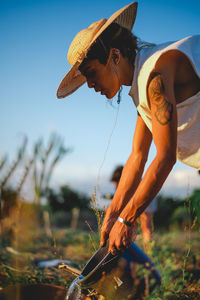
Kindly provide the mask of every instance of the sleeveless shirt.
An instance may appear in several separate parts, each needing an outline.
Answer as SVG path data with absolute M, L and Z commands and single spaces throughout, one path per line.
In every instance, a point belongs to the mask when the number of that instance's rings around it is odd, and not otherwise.
M 193 36 L 190 36 L 175 42 L 169 42 L 162 44 L 149 47 L 143 48 L 137 53 L 135 61 L 134 74 L 131 88 L 129 94 L 132 97 L 138 111 L 150 131 L 152 131 L 152 124 L 151 111 L 147 99 L 147 85 L 149 77 L 161 55 L 171 50 L 177 50 L 186 55 L 198 77 L 200 77 L 200 35 Z M 177 159 L 182 162 L 194 168 L 200 169 L 200 90 L 197 94 L 176 105 L 178 126 L 177 131 Z

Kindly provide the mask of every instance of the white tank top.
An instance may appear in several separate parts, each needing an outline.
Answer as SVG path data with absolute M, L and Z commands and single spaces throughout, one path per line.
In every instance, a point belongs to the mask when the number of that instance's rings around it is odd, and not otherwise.
M 148 128 L 152 131 L 152 125 L 151 112 L 148 104 L 146 90 L 147 92 L 147 84 L 149 77 L 155 66 L 157 61 L 162 54 L 170 50 L 179 50 L 187 56 L 198 77 L 200 77 L 200 35 L 187 37 L 177 42 L 171 42 L 141 49 L 136 56 L 134 74 L 132 85 L 129 94 L 133 99 L 138 111 L 143 119 Z M 200 169 L 200 91 L 197 94 L 187 99 L 183 102 L 177 105 L 178 130 L 177 151 L 177 159 L 186 164 L 195 168 Z

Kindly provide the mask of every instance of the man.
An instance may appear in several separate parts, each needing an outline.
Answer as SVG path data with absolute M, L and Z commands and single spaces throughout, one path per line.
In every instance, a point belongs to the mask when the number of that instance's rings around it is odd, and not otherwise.
M 86 82 L 89 88 L 93 88 L 109 99 L 114 97 L 122 85 L 131 86 L 130 95 L 133 99 L 138 112 L 137 121 L 133 141 L 132 151 L 124 167 L 119 185 L 111 204 L 106 213 L 101 231 L 101 245 L 104 245 L 109 237 L 109 251 L 114 252 L 129 246 L 134 237 L 133 230 L 137 219 L 156 196 L 172 169 L 177 159 L 200 170 L 200 140 L 199 136 L 200 128 L 200 36 L 188 37 L 176 42 L 169 42 L 159 45 L 150 45 L 140 46 L 136 37 L 130 33 L 135 20 L 137 8 L 137 3 L 133 2 L 115 13 L 108 19 L 99 20 L 77 34 L 70 46 L 68 54 L 68 60 L 73 66 L 62 81 L 56 94 L 60 99 L 69 95 Z M 153 161 L 143 176 L 144 169 L 152 140 L 154 142 L 157 152 Z

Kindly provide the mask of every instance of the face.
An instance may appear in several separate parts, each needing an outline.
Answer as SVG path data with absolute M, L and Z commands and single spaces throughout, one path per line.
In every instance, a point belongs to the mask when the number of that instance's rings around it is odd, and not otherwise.
M 102 64 L 96 59 L 92 60 L 91 60 L 84 64 L 84 65 L 80 70 L 82 74 L 86 77 L 89 89 L 90 88 L 94 88 L 95 92 L 100 92 L 101 94 L 106 96 L 109 99 L 113 98 L 119 90 L 120 86 L 119 74 L 114 63 L 111 59 L 108 59 L 108 61 L 106 65 Z

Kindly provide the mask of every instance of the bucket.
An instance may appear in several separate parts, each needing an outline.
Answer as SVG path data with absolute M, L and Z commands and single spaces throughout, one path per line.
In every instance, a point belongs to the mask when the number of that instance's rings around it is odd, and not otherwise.
M 108 246 L 101 248 L 93 255 L 84 268 L 79 276 L 73 281 L 68 290 L 66 298 L 68 300 L 80 300 L 82 294 L 89 294 L 96 292 L 104 296 L 108 300 L 125 300 L 129 299 L 131 300 L 135 299 L 139 300 L 150 294 L 156 286 L 160 285 L 161 281 L 161 277 L 153 262 L 150 259 L 133 241 L 131 246 L 123 252 L 119 252 L 114 255 L 108 252 Z

